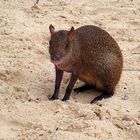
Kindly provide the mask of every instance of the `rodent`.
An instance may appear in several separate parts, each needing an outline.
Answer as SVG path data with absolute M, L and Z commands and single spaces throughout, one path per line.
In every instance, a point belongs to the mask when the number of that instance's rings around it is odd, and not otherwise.
M 115 88 L 119 81 L 121 76 L 123 64 L 123 57 L 120 49 L 118 45 L 115 40 L 111 36 L 111 35 L 104 30 L 96 26 L 90 25 L 86 25 L 78 28 L 75 30 L 73 26 L 69 31 L 63 30 L 55 31 L 54 25 L 50 25 L 49 28 L 51 35 L 49 43 L 49 50 L 51 62 L 55 65 L 56 76 L 55 83 L 55 88 L 53 96 L 49 99 L 53 100 L 58 99 L 59 92 L 60 86 L 64 71 L 71 73 L 71 78 L 69 83 L 66 89 L 65 97 L 61 101 L 65 101 L 69 99 L 73 88 L 77 79 L 82 81 L 86 84 L 83 86 L 73 90 L 77 92 L 82 92 L 91 88 L 95 88 L 101 91 L 102 93 L 91 101 L 91 103 L 95 103 L 99 100 L 102 100 L 103 98 L 107 98 L 111 97 L 114 93 Z

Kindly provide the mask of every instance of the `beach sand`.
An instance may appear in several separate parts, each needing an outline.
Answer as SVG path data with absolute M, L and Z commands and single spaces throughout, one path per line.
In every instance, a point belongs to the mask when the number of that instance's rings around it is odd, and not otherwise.
M 140 0 L 83 0 L 79 1 L 73 0 L 40 0 L 38 5 L 34 5 L 35 0 L 1 0 L 0 5 L 0 140 L 83 140 L 140 140 Z M 78 94 L 73 92 L 69 101 L 63 103 L 61 100 L 49 101 L 48 98 L 53 94 L 55 75 L 54 66 L 50 61 L 48 50 L 50 34 L 48 28 L 50 24 L 54 25 L 56 30 L 65 29 L 69 30 L 73 26 L 77 28 L 83 25 L 89 24 L 98 26 L 110 33 L 119 45 L 122 51 L 124 59 L 124 65 L 122 75 L 119 83 L 116 88 L 115 95 L 111 98 L 103 100 L 94 105 L 88 104 L 92 99 L 101 93 L 94 91 L 90 91 Z M 70 75 L 66 74 L 61 87 L 60 100 L 63 96 L 67 85 L 65 82 Z M 77 81 L 75 87 L 81 86 L 81 81 Z

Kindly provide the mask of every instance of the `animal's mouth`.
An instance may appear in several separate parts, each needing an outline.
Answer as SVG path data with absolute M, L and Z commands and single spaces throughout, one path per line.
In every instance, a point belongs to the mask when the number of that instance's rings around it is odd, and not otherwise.
M 56 57 L 51 57 L 51 62 L 56 65 L 57 65 L 63 62 L 64 58 L 64 57 L 61 56 L 61 57 L 56 56 L 58 57 L 54 56 Z
M 56 65 L 60 64 L 63 60 L 51 60 L 52 63 Z

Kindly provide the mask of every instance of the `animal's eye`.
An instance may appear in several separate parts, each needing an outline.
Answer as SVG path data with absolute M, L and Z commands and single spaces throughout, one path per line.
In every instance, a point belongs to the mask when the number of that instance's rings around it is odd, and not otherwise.
M 70 47 L 69 46 L 69 43 L 66 43 L 66 48 Z

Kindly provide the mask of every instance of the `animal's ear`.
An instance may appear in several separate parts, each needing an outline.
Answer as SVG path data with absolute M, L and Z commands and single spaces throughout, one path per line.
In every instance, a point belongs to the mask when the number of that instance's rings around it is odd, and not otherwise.
M 71 27 L 70 31 L 68 31 L 68 35 L 70 39 L 73 39 L 74 38 L 75 30 L 74 32 L 74 27 Z
M 49 27 L 50 32 L 52 35 L 55 31 L 54 32 L 55 29 L 53 25 L 51 24 Z

